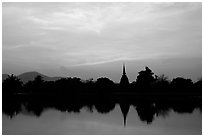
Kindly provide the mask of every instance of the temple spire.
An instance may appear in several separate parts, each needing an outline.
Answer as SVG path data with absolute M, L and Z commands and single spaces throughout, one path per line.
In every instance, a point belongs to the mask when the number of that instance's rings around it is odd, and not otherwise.
M 120 82 L 121 88 L 127 88 L 128 84 L 129 86 L 129 81 L 127 75 L 126 74 L 125 65 L 123 62 L 123 71 L 122 69 L 123 73 L 122 71 L 122 76 L 120 80 Z
M 123 75 L 126 75 L 125 66 L 124 62 L 123 65 Z

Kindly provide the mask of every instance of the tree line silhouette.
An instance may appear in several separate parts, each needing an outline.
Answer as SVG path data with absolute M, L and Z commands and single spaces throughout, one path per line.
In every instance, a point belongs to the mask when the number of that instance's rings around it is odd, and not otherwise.
M 156 117 L 161 116 L 166 117 L 171 109 L 178 113 L 192 113 L 197 107 L 201 112 L 202 106 L 202 81 L 201 79 L 193 83 L 191 79 L 185 79 L 180 77 L 174 78 L 171 82 L 165 75 L 158 76 L 153 73 L 151 69 L 145 66 L 145 70 L 140 71 L 135 81 L 129 83 L 124 68 L 120 83 L 116 83 L 106 77 L 98 78 L 95 82 L 93 79 L 85 80 L 75 77 L 71 78 L 71 77 L 64 78 L 54 81 L 44 81 L 42 76 L 37 76 L 35 79 L 24 84 L 18 77 L 12 74 L 8 76 L 8 78 L 3 81 L 2 86 L 3 91 L 2 104 L 2 108 L 3 112 L 12 118 L 14 116 L 21 112 L 27 112 L 27 114 L 31 114 L 39 117 L 45 109 L 53 108 L 63 112 L 71 112 L 78 113 L 83 108 L 87 108 L 88 112 L 93 112 L 93 110 L 97 110 L 97 112 L 105 114 L 108 113 L 114 109 L 116 105 L 119 105 L 124 118 L 124 125 L 126 125 L 126 119 L 131 105 L 137 112 L 140 120 L 150 124 Z
M 79 78 L 75 77 L 62 78 L 58 80 L 54 81 L 44 81 L 42 76 L 38 75 L 35 79 L 24 84 L 17 76 L 13 75 L 9 75 L 7 79 L 4 80 L 2 86 L 3 90 L 3 94 L 54 94 L 58 95 L 85 94 L 129 94 L 129 93 L 141 95 L 191 95 L 202 96 L 202 81 L 201 79 L 193 83 L 191 79 L 187 79 L 180 77 L 174 78 L 171 82 L 167 77 L 163 75 L 159 76 L 155 75 L 147 66 L 144 70 L 140 71 L 138 76 L 136 80 L 131 83 L 124 82 L 118 83 L 113 82 L 113 81 L 106 77 L 98 78 L 95 82 L 93 79 L 83 80 Z M 122 81 L 123 75 L 121 79 Z

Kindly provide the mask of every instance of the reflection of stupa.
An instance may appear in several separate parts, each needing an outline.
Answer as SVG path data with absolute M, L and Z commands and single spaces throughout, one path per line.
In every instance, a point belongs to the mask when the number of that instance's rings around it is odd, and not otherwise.
M 126 87 L 129 83 L 129 81 L 125 71 L 125 65 L 123 63 L 123 74 L 120 81 L 120 85 L 123 87 Z
M 130 105 L 126 103 L 121 103 L 120 106 L 123 116 L 124 120 L 124 126 L 126 126 L 126 118 L 129 111 Z

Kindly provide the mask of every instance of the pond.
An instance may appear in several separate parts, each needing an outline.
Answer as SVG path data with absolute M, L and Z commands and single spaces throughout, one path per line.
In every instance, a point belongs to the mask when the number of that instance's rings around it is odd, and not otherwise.
M 44 111 L 42 115 L 38 117 L 26 111 L 24 111 L 13 118 L 9 118 L 9 116 L 3 114 L 2 118 L 2 122 L 3 134 L 64 134 L 201 134 L 202 128 L 202 116 L 199 110 L 195 110 L 192 114 L 185 113 L 183 114 L 179 114 L 171 110 L 168 115 L 169 116 L 163 117 L 161 116 L 156 118 L 151 124 L 147 124 L 146 122 L 142 122 L 139 118 L 137 113 L 131 105 L 129 112 L 127 116 L 127 122 L 125 128 L 123 122 L 123 117 L 119 106 L 117 105 L 113 111 L 107 114 L 101 114 L 95 111 L 91 113 L 86 110 L 87 109 L 82 109 L 80 113 L 75 113 L 61 112 L 56 110 L 50 109 Z
M 154 103 L 150 103 L 146 101 L 141 104 L 141 101 L 132 103 L 128 102 L 112 103 L 107 101 L 100 101 L 99 105 L 95 102 L 93 106 L 90 102 L 80 106 L 78 102 L 73 102 L 73 107 L 69 101 L 67 106 L 62 105 L 62 102 L 56 106 L 50 105 L 50 106 L 43 104 L 40 100 L 36 101 L 36 98 L 35 101 L 31 103 L 26 102 L 19 104 L 19 108 L 17 111 L 17 102 L 14 101 L 15 105 L 15 110 L 9 109 L 5 110 L 3 105 L 4 112 L 2 116 L 2 127 L 3 135 L 8 135 L 29 134 L 27 135 L 42 134 L 50 135 L 59 134 L 75 134 L 79 135 L 81 134 L 110 135 L 118 135 L 137 134 L 135 135 L 143 134 L 147 135 L 160 134 L 202 134 L 202 115 L 201 108 L 191 105 L 194 103 L 189 103 L 183 101 L 170 106 L 167 102 Z M 41 102 L 40 103 L 44 108 L 39 107 L 37 102 Z M 176 102 L 175 100 L 172 102 Z M 191 102 L 195 102 L 194 100 Z M 181 110 L 181 106 L 183 106 Z

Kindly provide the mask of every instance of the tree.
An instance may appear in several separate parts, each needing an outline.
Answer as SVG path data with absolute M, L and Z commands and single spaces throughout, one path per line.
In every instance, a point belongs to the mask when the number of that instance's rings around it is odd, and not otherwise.
M 179 77 L 175 78 L 174 78 L 171 83 L 173 87 L 178 88 L 188 88 L 192 86 L 193 84 L 192 80 L 191 79 L 187 79 Z
M 186 93 L 184 94 L 192 92 L 193 83 L 191 79 L 187 79 L 180 77 L 176 77 L 178 78 L 174 78 L 171 83 L 171 87 L 172 87 L 174 91 L 178 93 L 181 92 Z
M 21 93 L 22 91 L 22 87 L 23 83 L 19 78 L 12 74 L 13 75 L 8 76 L 8 78 L 4 80 L 2 86 L 3 90 L 3 94 L 14 94 Z
M 42 76 L 38 75 L 38 77 L 37 75 L 33 81 L 28 81 L 25 85 L 24 87 L 26 91 L 24 92 L 33 92 L 37 93 L 38 92 L 42 93 L 44 84 L 44 81 Z
M 170 81 L 169 83 L 168 77 L 163 74 L 159 76 L 156 76 L 156 78 L 154 84 L 154 88 L 156 88 L 158 90 L 168 90 L 169 86 Z
M 199 79 L 198 81 L 194 83 L 193 88 L 194 86 L 194 94 L 202 96 L 202 79 Z
M 152 70 L 147 67 L 146 66 L 144 71 L 140 71 L 138 77 L 137 75 L 136 83 L 139 88 L 145 89 L 150 88 L 151 85 L 155 80 L 153 76 L 154 72 L 153 74 Z
M 105 77 L 101 77 L 103 78 L 98 78 L 96 82 L 96 86 L 98 91 L 104 91 L 102 92 L 107 91 L 111 91 L 112 90 L 114 86 L 114 82 L 111 80 Z

